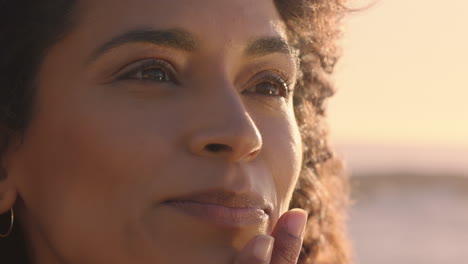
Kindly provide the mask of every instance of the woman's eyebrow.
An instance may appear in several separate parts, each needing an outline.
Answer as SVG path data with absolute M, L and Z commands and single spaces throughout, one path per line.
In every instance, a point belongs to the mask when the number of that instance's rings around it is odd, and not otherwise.
M 115 37 L 99 47 L 93 52 L 88 60 L 90 62 L 96 59 L 103 54 L 112 49 L 127 43 L 133 43 L 137 42 L 144 43 L 150 43 L 162 46 L 164 46 L 180 50 L 191 52 L 195 51 L 197 47 L 195 37 L 189 32 L 179 29 L 158 30 L 144 29 L 137 30 L 131 30 Z
M 291 48 L 287 42 L 283 37 L 263 37 L 254 39 L 248 43 L 245 53 L 249 56 L 264 56 L 273 53 L 292 54 Z
M 87 61 L 89 63 L 95 60 L 100 56 L 112 49 L 128 43 L 149 43 L 189 52 L 194 52 L 197 48 L 197 44 L 196 39 L 193 34 L 184 30 L 180 29 L 154 30 L 152 29 L 140 29 L 129 31 L 117 36 L 95 49 Z M 274 53 L 292 54 L 291 49 L 287 42 L 284 38 L 275 36 L 261 37 L 252 40 L 246 45 L 245 54 L 249 56 L 263 56 Z

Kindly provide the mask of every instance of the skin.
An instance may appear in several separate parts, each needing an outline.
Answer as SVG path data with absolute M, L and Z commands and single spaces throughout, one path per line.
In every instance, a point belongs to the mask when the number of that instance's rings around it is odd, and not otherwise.
M 15 204 L 17 215 L 25 229 L 35 263 L 271 263 L 295 263 L 301 244 L 301 222 L 305 221 L 305 212 L 298 210 L 286 213 L 301 167 L 302 146 L 293 110 L 292 92 L 286 93 L 282 84 L 265 76 L 278 76 L 293 90 L 297 73 L 296 60 L 293 54 L 284 51 L 248 53 L 249 43 L 259 38 L 272 37 L 287 40 L 283 23 L 271 0 L 244 0 L 233 1 L 207 0 L 104 0 L 96 1 L 81 0 L 76 10 L 77 23 L 65 38 L 50 48 L 39 69 L 33 117 L 21 140 L 12 143 L 1 161 L 9 176 L 0 183 L 2 198 L 0 209 L 5 212 Z M 219 188 L 239 194 L 252 192 L 274 205 L 267 222 L 233 228 L 215 224 L 164 207 L 162 202 L 173 197 Z M 190 49 L 145 42 L 132 42 L 101 49 L 102 45 L 132 30 L 181 30 L 194 38 Z M 254 256 L 259 244 L 273 243 L 273 236 L 276 241 L 272 251 L 266 253 L 267 259 L 262 261 Z M 129 72 L 147 61 L 164 61 L 170 65 L 151 67 Z M 287 232 L 288 227 L 300 230 L 295 236 Z M 209 148 L 210 144 L 222 145 L 217 151 Z M 280 92 L 270 96 L 269 91 Z

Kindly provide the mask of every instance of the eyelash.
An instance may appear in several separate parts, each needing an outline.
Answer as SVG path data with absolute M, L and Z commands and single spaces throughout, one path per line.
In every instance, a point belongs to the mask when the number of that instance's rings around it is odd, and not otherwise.
M 117 80 L 137 80 L 147 82 L 171 82 L 175 84 L 180 85 L 180 81 L 177 76 L 175 68 L 168 62 L 163 60 L 149 59 L 150 60 L 145 60 L 135 66 L 133 66 L 122 74 L 117 77 Z M 248 84 L 249 88 L 245 89 L 242 93 L 249 93 L 258 94 L 255 92 L 248 92 L 248 90 L 255 88 L 259 85 L 265 83 L 269 83 L 274 85 L 280 88 L 279 95 L 273 94 L 259 94 L 261 95 L 275 97 L 281 97 L 288 98 L 289 94 L 294 90 L 290 88 L 294 83 L 289 82 L 278 73 L 270 70 L 271 71 L 263 71 L 255 75 L 253 79 L 259 79 L 253 81 L 253 84 Z M 157 80 L 141 77 L 136 78 L 135 75 L 146 70 L 150 70 L 152 69 L 160 69 L 166 76 L 168 80 Z

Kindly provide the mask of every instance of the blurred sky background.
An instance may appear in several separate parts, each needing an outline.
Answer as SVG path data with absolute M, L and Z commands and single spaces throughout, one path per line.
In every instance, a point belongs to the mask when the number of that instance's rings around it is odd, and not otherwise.
M 422 149 L 426 152 L 441 150 L 445 152 L 468 150 L 468 0 L 379 0 L 373 6 L 366 10 L 355 13 L 346 20 L 346 30 L 343 41 L 343 56 L 337 68 L 336 80 L 339 91 L 330 102 L 329 117 L 332 133 L 337 145 L 382 145 L 392 147 L 402 146 L 407 148 Z M 353 6 L 362 6 L 370 1 L 352 1 Z M 467 157 L 459 163 L 468 164 Z
M 336 71 L 337 94 L 330 100 L 328 113 L 333 142 L 352 174 L 354 206 L 350 218 L 350 232 L 355 245 L 357 262 L 361 264 L 410 263 L 436 263 L 455 264 L 468 263 L 468 0 L 380 0 L 368 9 L 350 15 L 345 21 L 345 33 L 343 41 L 343 56 Z M 351 6 L 360 7 L 367 5 L 370 1 L 354 0 Z

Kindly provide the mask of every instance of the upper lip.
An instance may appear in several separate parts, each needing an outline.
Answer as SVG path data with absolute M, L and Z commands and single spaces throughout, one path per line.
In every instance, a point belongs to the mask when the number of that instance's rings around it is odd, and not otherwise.
M 230 191 L 224 190 L 212 190 L 206 191 L 193 193 L 186 195 L 180 196 L 166 200 L 165 203 L 176 202 L 194 202 L 206 204 L 218 205 L 233 208 L 257 208 L 263 210 L 266 214 L 270 215 L 272 208 L 272 203 L 263 198 L 257 193 L 238 193 Z

